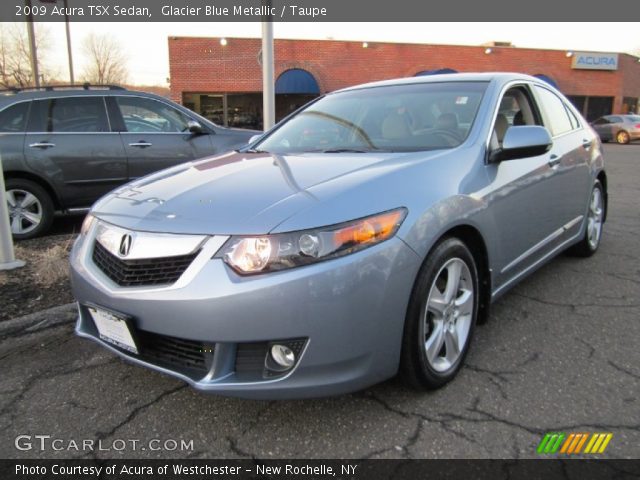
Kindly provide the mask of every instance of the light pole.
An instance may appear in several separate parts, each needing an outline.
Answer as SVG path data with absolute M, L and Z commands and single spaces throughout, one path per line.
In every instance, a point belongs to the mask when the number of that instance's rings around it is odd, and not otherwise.
M 275 123 L 275 98 L 274 75 L 274 49 L 272 16 L 270 14 L 263 17 L 262 26 L 262 53 L 263 87 L 263 128 L 265 131 L 272 127 Z M 267 7 L 270 13 L 272 4 L 271 0 L 263 0 L 262 3 L 263 8 Z
M 66 32 L 67 48 L 69 68 L 70 84 L 74 85 L 74 74 L 72 54 L 69 17 L 67 12 L 69 11 L 68 6 L 68 0 L 64 0 L 65 14 L 65 24 Z
M 34 83 L 36 88 L 40 87 L 40 78 L 38 68 L 37 55 L 37 51 L 34 27 L 34 22 L 32 13 L 32 9 L 31 0 L 25 0 L 25 4 L 28 9 L 27 25 L 29 44 L 30 54 L 31 68 L 34 79 Z
M 2 161 L 0 156 L 0 270 L 8 270 L 18 268 L 25 265 L 25 261 L 16 260 L 14 255 L 12 235 L 11 234 L 5 189 L 4 176 L 2 172 Z

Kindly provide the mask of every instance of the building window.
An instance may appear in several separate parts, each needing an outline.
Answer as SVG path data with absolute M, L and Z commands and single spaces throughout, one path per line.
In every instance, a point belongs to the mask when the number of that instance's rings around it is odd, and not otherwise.
M 614 97 L 594 96 L 573 96 L 569 95 L 567 97 L 581 114 L 590 122 L 602 116 L 611 114 L 613 110 Z

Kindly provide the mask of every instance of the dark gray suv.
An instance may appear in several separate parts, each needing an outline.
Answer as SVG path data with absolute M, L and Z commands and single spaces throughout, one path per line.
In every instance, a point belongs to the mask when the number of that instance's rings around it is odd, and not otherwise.
M 0 151 L 5 179 L 12 231 L 15 238 L 22 239 L 38 236 L 48 230 L 56 213 L 70 213 L 86 211 L 94 201 L 117 186 L 160 169 L 199 158 L 235 149 L 247 143 L 250 137 L 260 132 L 222 128 L 191 111 L 158 95 L 128 90 L 114 86 L 86 86 L 47 87 L 39 89 L 9 90 L 0 95 Z

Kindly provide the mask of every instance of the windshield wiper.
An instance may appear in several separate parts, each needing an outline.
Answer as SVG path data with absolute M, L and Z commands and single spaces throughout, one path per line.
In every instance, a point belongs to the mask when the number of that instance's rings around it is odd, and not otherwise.
M 376 149 L 365 149 L 345 148 L 337 148 L 333 149 L 330 149 L 322 150 L 321 153 L 370 153 L 374 151 L 379 151 Z

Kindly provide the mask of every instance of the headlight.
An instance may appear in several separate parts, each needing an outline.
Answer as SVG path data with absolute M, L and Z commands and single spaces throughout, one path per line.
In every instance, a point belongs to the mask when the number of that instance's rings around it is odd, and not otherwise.
M 80 235 L 83 236 L 87 234 L 93 224 L 95 218 L 92 214 L 87 214 L 82 223 L 80 231 Z
M 214 257 L 222 259 L 237 272 L 241 274 L 253 274 L 277 271 L 318 262 L 350 254 L 389 239 L 396 233 L 407 213 L 407 209 L 401 208 L 395 210 L 337 225 L 302 231 L 262 236 L 231 237 Z

